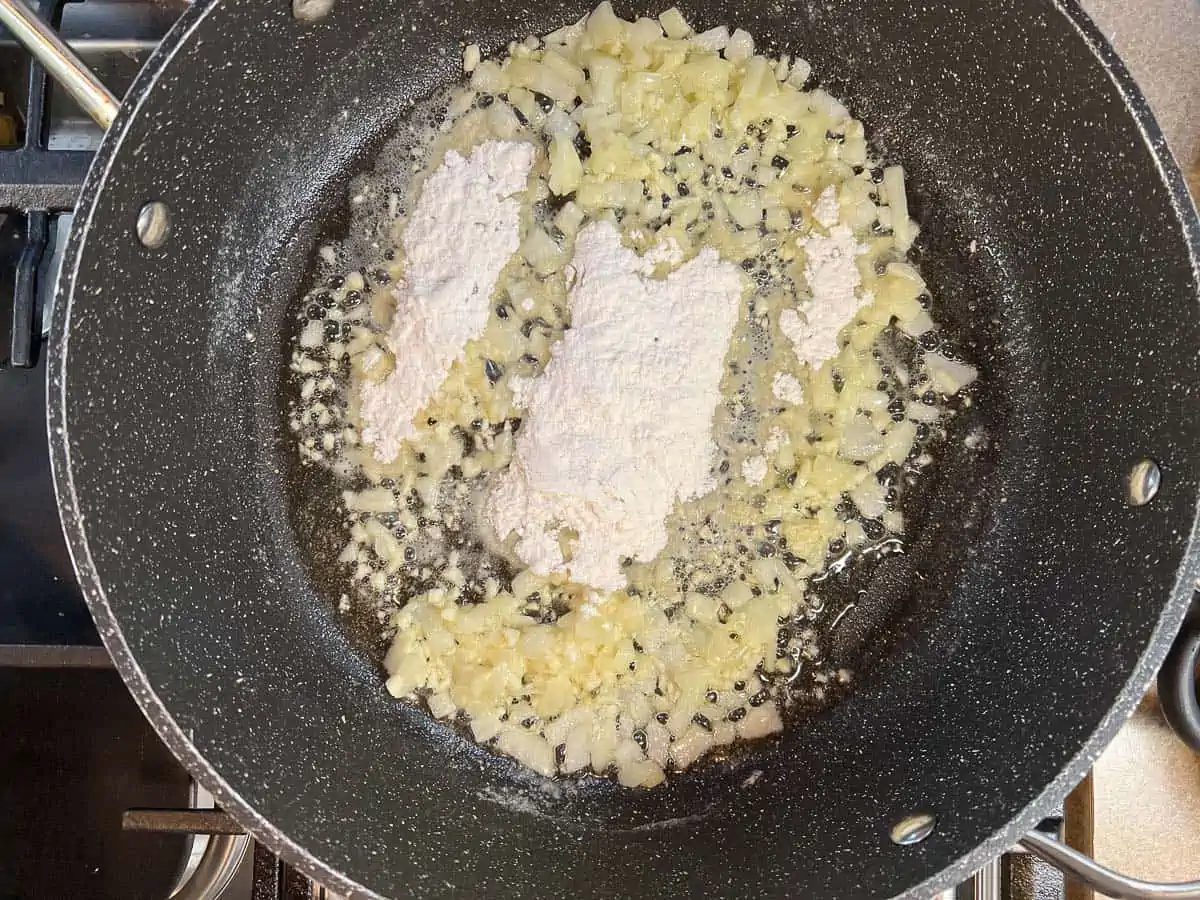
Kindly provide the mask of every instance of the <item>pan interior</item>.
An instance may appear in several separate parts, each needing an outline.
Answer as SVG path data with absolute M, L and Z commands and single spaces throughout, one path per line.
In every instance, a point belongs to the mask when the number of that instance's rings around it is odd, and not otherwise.
M 194 32 L 137 103 L 93 206 L 58 327 L 68 365 L 60 376 L 71 485 L 66 524 L 91 555 L 80 571 L 103 629 L 119 628 L 153 693 L 227 789 L 326 866 L 385 897 L 471 893 L 490 896 L 621 896 L 644 884 L 660 895 L 892 897 L 923 881 L 993 834 L 1049 785 L 1118 701 L 1130 704 L 1140 685 L 1127 686 L 1164 613 L 1177 618 L 1183 597 L 1168 605 L 1189 536 L 1199 474 L 1189 397 L 1198 385 L 1195 269 L 1167 182 L 1115 85 L 1065 15 L 1042 2 L 940 4 L 932 9 L 859 1 L 836 4 L 679 4 L 694 25 L 742 25 L 767 46 L 802 55 L 873 136 L 877 155 L 907 168 L 920 265 L 935 297 L 935 313 L 983 376 L 907 510 L 909 553 L 883 561 L 863 584 L 840 648 L 864 676 L 848 699 L 731 761 L 686 773 L 653 792 L 628 792 L 600 780 L 550 787 L 456 738 L 383 694 L 372 630 L 345 629 L 338 618 L 340 530 L 315 513 L 336 487 L 316 470 L 298 468 L 284 424 L 287 352 L 315 244 L 339 228 L 349 177 L 369 166 L 395 118 L 457 70 L 461 41 L 478 41 L 486 51 L 579 18 L 586 4 L 449 5 L 343 0 L 320 22 L 297 23 L 287 3 L 234 0 L 194 12 Z M 177 223 L 167 247 L 151 251 L 130 240 L 135 212 L 151 197 L 169 203 Z M 1167 486 L 1152 505 L 1134 511 L 1124 504 L 1126 471 L 1141 456 L 1163 464 Z M 918 849 L 897 847 L 886 838 L 893 822 L 918 809 L 936 813 L 939 827 Z

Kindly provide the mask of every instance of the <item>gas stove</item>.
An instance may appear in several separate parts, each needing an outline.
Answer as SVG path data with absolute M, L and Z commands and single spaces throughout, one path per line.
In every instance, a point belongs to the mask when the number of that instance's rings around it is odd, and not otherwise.
M 173 759 L 146 722 L 111 667 L 78 590 L 56 513 L 46 436 L 45 397 L 46 340 L 54 287 L 76 197 L 102 133 L 14 42 L 0 29 L 0 734 L 0 809 L 0 897 L 153 900 L 168 897 L 195 900 L 310 900 L 328 895 L 245 836 Z M 1200 877 L 1200 762 L 1168 734 L 1150 697 L 1054 822 L 1071 843 L 1143 878 L 1178 879 Z M 1200 4 L 1197 0 L 1091 0 L 1084 4 L 1131 65 L 1185 169 L 1200 177 Z M 119 97 L 187 3 L 183 0 L 39 0 L 40 10 Z M 1013 851 L 937 900 L 1080 900 L 1091 895 L 1027 854 Z

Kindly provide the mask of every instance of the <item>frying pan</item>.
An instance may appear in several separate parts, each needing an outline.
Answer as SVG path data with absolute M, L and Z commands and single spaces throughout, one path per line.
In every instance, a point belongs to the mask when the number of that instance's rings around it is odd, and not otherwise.
M 1200 226 L 1162 137 L 1120 62 L 1074 3 L 1039 0 L 680 2 L 691 23 L 745 26 L 766 46 L 801 55 L 866 126 L 880 156 L 905 165 L 921 235 L 917 251 L 940 318 L 983 376 L 922 488 L 908 496 L 908 553 L 882 562 L 861 591 L 835 652 L 861 673 L 854 693 L 775 738 L 643 792 L 595 779 L 549 787 L 386 696 L 374 647 L 341 622 L 332 601 L 344 576 L 332 561 L 336 532 L 317 511 L 332 487 L 298 464 L 283 425 L 291 324 L 317 242 L 344 228 L 345 190 L 414 101 L 455 75 L 463 40 L 495 53 L 510 39 L 575 21 L 591 2 L 434 3 L 427 0 L 199 0 L 184 14 L 117 109 L 12 0 L 3 0 L 6 20 L 110 128 L 82 192 L 53 312 L 48 419 L 60 509 L 83 591 L 120 672 L 166 742 L 227 809 L 259 839 L 335 891 L 366 897 L 918 897 L 950 886 L 1018 841 L 1127 897 L 1166 890 L 1104 873 L 1032 830 L 1085 773 L 1147 688 L 1184 619 L 1199 569 L 1195 530 L 1199 492 Z

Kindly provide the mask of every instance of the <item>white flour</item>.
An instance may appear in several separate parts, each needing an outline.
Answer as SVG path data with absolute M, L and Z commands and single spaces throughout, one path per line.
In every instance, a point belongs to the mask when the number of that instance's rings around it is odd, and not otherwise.
M 717 453 L 711 432 L 714 408 L 718 405 L 725 353 L 738 315 L 743 282 L 739 269 L 707 249 L 662 280 L 648 277 L 655 263 L 622 246 L 614 225 L 603 222 L 590 225 L 579 234 L 573 263 L 578 276 L 569 301 L 573 320 L 542 376 L 520 389 L 527 409 L 512 463 L 487 498 L 486 513 L 499 538 L 517 533 L 516 554 L 537 573 L 568 572 L 573 580 L 601 589 L 618 589 L 627 583 L 620 564 L 623 557 L 652 560 L 668 542 L 664 521 L 674 503 L 700 497 L 715 485 L 711 470 Z
M 428 177 L 402 237 L 406 278 L 396 286 L 397 309 L 386 341 L 395 358 L 395 370 L 382 382 L 364 384 L 361 394 L 364 441 L 373 444 L 375 458 L 388 463 L 396 456 L 403 441 L 416 433 L 412 418 L 430 400 L 467 344 L 484 330 L 489 317 L 491 294 L 502 269 L 519 245 L 519 201 L 510 197 L 524 190 L 534 156 L 533 145 L 521 142 L 489 141 L 475 148 L 467 159 L 451 150 L 441 166 Z
M 823 192 L 814 208 L 814 217 L 828 234 L 815 233 L 799 241 L 806 252 L 805 275 L 812 298 L 804 308 L 804 319 L 796 310 L 786 309 L 780 315 L 780 328 L 792 344 L 799 360 L 816 368 L 839 352 L 837 337 L 842 328 L 851 320 L 860 308 L 872 299 L 868 291 L 859 296 L 861 278 L 855 259 L 868 248 L 859 244 L 848 226 L 838 224 L 840 213 L 835 189 L 831 186 Z
M 783 402 L 798 405 L 803 402 L 803 388 L 799 380 L 788 372 L 777 372 L 774 376 L 772 384 L 772 391 L 775 398 Z
M 742 469 L 742 475 L 746 482 L 751 485 L 756 485 L 760 484 L 765 480 L 768 470 L 768 462 L 765 456 L 760 454 L 748 458 L 743 462 Z

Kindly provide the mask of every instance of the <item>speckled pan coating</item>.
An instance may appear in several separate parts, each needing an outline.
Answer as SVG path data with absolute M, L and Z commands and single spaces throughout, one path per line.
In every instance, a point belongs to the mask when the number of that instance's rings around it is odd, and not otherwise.
M 338 892 L 371 897 L 614 898 L 618 896 L 851 899 L 930 895 L 1013 843 L 1080 778 L 1141 696 L 1182 617 L 1197 573 L 1193 528 L 1200 481 L 1198 258 L 1200 228 L 1155 124 L 1119 64 L 1076 8 L 1035 1 L 680 3 L 696 25 L 740 24 L 781 49 L 801 53 L 910 175 L 924 261 L 939 307 L 984 373 L 983 385 L 913 513 L 913 550 L 878 573 L 849 632 L 866 673 L 852 697 L 739 763 L 691 773 L 652 793 L 630 793 L 605 785 L 550 795 L 506 764 L 463 745 L 386 699 L 374 661 L 336 626 L 318 535 L 295 502 L 294 470 L 280 416 L 286 325 L 319 226 L 341 203 L 345 183 L 407 103 L 454 71 L 463 38 L 495 51 L 506 39 L 559 26 L 586 11 L 584 2 L 488 4 L 339 0 L 327 20 L 301 26 L 285 0 L 197 2 L 148 64 L 100 152 L 80 202 L 56 309 L 49 397 L 53 460 L 63 519 L 84 591 L 108 647 L 146 714 L 195 775 L 264 842 Z M 1165 486 L 1153 504 L 1135 511 L 1123 503 L 1125 471 L 1142 455 L 1163 463 Z M 133 237 L 137 209 L 152 198 L 175 209 L 173 236 L 162 250 L 143 249 Z M 940 817 L 934 836 L 912 849 L 888 841 L 890 823 L 921 808 Z M 987 437 L 981 450 L 967 450 L 960 439 L 975 428 Z

